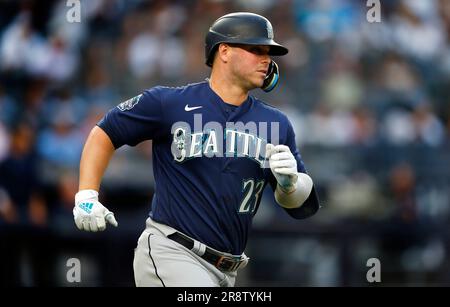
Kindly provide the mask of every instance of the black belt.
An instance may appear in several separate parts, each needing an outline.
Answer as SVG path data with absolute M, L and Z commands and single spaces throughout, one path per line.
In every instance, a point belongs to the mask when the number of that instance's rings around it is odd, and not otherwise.
M 213 265 L 217 268 L 223 271 L 229 272 L 237 270 L 240 266 L 240 264 L 244 261 L 243 257 L 239 256 L 234 257 L 221 254 L 215 251 L 208 247 L 206 247 L 204 254 L 199 256 L 207 261 Z M 191 250 L 194 246 L 194 240 L 178 232 L 173 233 L 167 236 L 167 237 L 172 240 L 178 243 Z

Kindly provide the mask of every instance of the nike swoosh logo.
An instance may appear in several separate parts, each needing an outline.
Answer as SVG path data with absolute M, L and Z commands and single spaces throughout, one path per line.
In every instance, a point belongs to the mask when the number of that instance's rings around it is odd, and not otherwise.
M 203 107 L 201 106 L 191 107 L 187 106 L 189 105 L 187 104 L 184 109 L 184 110 L 188 112 L 191 111 L 201 108 Z

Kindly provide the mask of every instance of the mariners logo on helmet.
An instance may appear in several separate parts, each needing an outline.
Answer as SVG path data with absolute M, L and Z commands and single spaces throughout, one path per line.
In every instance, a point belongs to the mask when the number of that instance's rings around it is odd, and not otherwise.
M 126 101 L 119 104 L 118 107 L 121 111 L 131 110 L 139 101 L 142 94 L 141 94 Z
M 274 39 L 273 28 L 269 25 L 271 24 L 267 24 L 266 26 L 268 37 L 268 39 L 272 39 L 272 40 Z

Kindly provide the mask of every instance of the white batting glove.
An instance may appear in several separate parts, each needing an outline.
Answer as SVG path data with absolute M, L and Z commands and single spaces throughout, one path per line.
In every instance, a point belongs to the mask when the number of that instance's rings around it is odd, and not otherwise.
M 117 228 L 118 224 L 114 216 L 114 214 L 101 204 L 98 200 L 98 192 L 94 190 L 80 190 L 75 196 L 75 206 L 73 210 L 73 213 L 76 226 L 81 230 L 96 232 L 105 230 L 106 226 L 106 221 Z
M 298 178 L 297 164 L 296 160 L 294 156 L 291 152 L 289 147 L 285 145 L 280 145 L 266 144 L 266 156 L 269 160 L 269 165 L 273 174 L 277 180 L 278 184 L 285 193 L 291 193 L 296 190 L 296 185 Z

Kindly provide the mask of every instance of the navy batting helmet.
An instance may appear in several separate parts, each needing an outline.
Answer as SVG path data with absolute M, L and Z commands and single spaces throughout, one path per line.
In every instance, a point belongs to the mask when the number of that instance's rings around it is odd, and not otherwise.
M 263 45 L 270 46 L 269 55 L 281 56 L 288 53 L 288 49 L 274 41 L 273 28 L 270 22 L 264 17 L 257 14 L 245 12 L 238 12 L 225 15 L 216 20 L 210 28 L 205 39 L 205 51 L 206 63 L 208 66 L 212 66 L 215 52 L 220 43 L 234 43 L 252 45 Z

